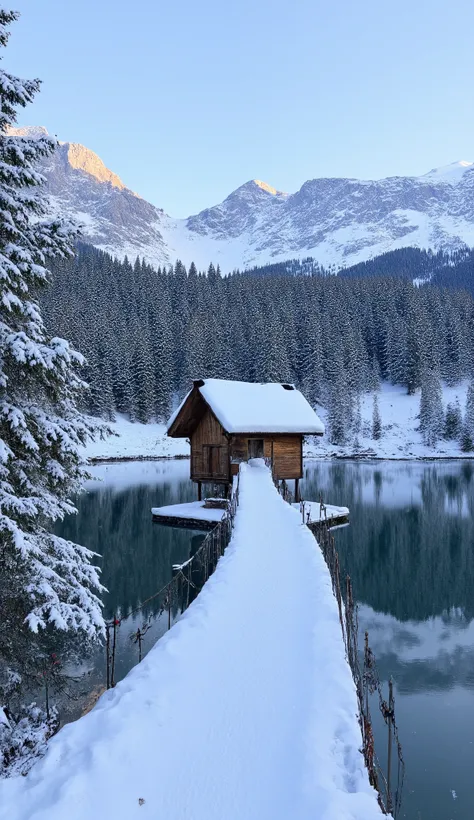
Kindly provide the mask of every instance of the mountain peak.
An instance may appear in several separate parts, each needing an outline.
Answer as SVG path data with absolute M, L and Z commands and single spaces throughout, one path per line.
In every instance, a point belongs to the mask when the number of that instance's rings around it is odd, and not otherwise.
M 258 179 L 255 179 L 251 182 L 264 191 L 273 195 L 281 194 L 282 192 L 279 191 L 272 186 L 263 181 Z
M 432 169 L 431 171 L 421 177 L 421 180 L 439 182 L 446 182 L 450 184 L 457 184 L 463 177 L 466 172 L 474 166 L 473 161 L 461 160 L 447 165 Z
M 127 188 L 118 175 L 108 169 L 98 155 L 91 150 L 80 144 L 60 141 L 60 145 L 67 153 L 67 160 L 72 169 L 82 171 L 95 178 L 95 180 L 101 183 L 109 183 L 114 187 L 124 191 Z M 47 129 L 43 126 L 23 126 L 21 127 L 10 127 L 7 131 L 8 136 L 20 137 L 31 139 L 39 139 L 42 137 L 49 136 Z
M 27 126 L 17 127 L 11 126 L 7 128 L 7 135 L 15 137 L 22 137 L 30 139 L 38 139 L 49 136 L 47 129 L 43 126 Z
M 109 183 L 120 190 L 126 189 L 125 185 L 117 174 L 109 170 L 99 156 L 89 149 L 80 144 L 72 143 L 60 143 L 67 148 L 67 156 L 69 164 L 73 169 L 83 171 L 91 175 L 100 183 Z

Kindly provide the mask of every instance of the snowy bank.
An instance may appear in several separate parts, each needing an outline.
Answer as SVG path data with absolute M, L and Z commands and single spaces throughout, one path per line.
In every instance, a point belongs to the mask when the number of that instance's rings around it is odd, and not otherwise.
M 377 396 L 382 424 L 382 437 L 378 440 L 372 439 L 373 394 L 364 394 L 361 403 L 361 432 L 356 443 L 355 436 L 351 435 L 349 442 L 342 447 L 330 443 L 328 433 L 321 438 L 313 437 L 306 440 L 304 450 L 305 457 L 368 457 L 384 459 L 457 458 L 474 458 L 474 453 L 466 453 L 462 452 L 458 441 L 440 439 L 436 448 L 426 446 L 418 429 L 419 425 L 420 393 L 419 389 L 414 395 L 408 395 L 405 386 L 383 383 Z M 457 399 L 464 412 L 468 383 L 464 381 L 454 387 L 443 384 L 443 404 L 445 412 L 448 403 L 454 403 Z M 328 429 L 326 410 L 319 405 L 316 410 Z
M 381 817 L 374 790 L 370 787 L 361 754 L 355 689 L 345 656 L 337 608 L 325 562 L 310 531 L 301 524 L 300 513 L 286 504 L 276 492 L 267 469 L 260 464 L 242 468 L 240 499 L 232 541 L 211 578 L 182 618 L 116 688 L 104 694 L 90 714 L 63 728 L 51 742 L 48 753 L 25 778 L 15 778 L 0 784 L 1 817 L 10 820 L 131 820 L 145 817 L 184 820 L 374 820 Z
M 172 458 L 182 456 L 189 457 L 189 446 L 185 440 L 168 438 L 166 434 L 166 428 L 165 424 L 153 423 L 144 424 L 137 422 L 131 422 L 125 417 L 118 414 L 116 421 L 108 424 L 115 434 L 105 439 L 99 439 L 88 444 L 84 451 L 85 458 L 99 460 L 154 458 Z
M 373 394 L 364 395 L 361 402 L 361 432 L 358 437 L 358 447 L 353 435 L 346 446 L 337 446 L 330 443 L 328 432 L 322 437 L 310 437 L 305 440 L 304 457 L 368 457 L 386 459 L 451 458 L 473 458 L 474 454 L 463 453 L 457 441 L 440 440 L 434 449 L 424 445 L 418 428 L 419 418 L 420 390 L 410 397 L 403 386 L 383 383 L 378 396 L 379 407 L 382 423 L 382 437 L 378 441 L 372 438 L 372 424 Z M 98 460 L 164 458 L 189 456 L 189 446 L 184 439 L 167 438 L 165 425 L 152 423 L 147 424 L 133 423 L 118 415 L 117 421 L 109 425 L 118 435 L 90 443 L 84 450 L 85 457 Z M 464 381 L 453 388 L 443 384 L 443 403 L 445 411 L 448 403 L 458 402 L 464 410 L 468 383 Z M 318 405 L 317 411 L 327 428 L 326 410 Z

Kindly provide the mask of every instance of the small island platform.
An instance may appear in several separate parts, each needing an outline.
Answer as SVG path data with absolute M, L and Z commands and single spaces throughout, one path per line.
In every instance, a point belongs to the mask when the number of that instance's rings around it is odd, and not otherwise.
M 225 515 L 225 509 L 214 508 L 205 506 L 207 500 L 202 500 L 155 508 L 151 510 L 153 521 L 162 525 L 186 528 L 196 530 L 212 530 L 216 525 Z

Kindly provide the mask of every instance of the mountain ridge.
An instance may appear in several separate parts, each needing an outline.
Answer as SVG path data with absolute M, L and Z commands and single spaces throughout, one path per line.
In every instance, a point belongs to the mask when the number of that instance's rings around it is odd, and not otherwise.
M 474 163 L 464 160 L 434 169 L 419 177 L 389 177 L 379 180 L 325 177 L 308 180 L 295 193 L 285 193 L 258 179 L 250 180 L 232 192 L 221 202 L 185 219 L 175 219 L 127 187 L 116 173 L 108 169 L 97 154 L 78 143 L 60 142 L 57 151 L 43 163 L 42 169 L 53 213 L 66 214 L 82 223 L 84 240 L 121 258 L 141 256 L 153 265 L 171 264 L 179 257 L 188 266 L 192 260 L 202 269 L 212 261 L 224 271 L 283 261 L 290 257 L 311 255 L 325 266 L 343 267 L 361 262 L 383 253 L 407 246 L 447 251 L 474 245 Z M 11 129 L 11 136 L 38 137 L 48 132 L 42 126 Z

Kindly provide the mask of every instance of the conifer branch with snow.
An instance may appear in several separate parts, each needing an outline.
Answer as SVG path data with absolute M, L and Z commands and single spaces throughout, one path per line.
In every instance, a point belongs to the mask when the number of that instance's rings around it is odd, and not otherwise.
M 72 254 L 72 243 L 77 233 L 72 225 L 47 217 L 47 202 L 41 192 L 43 178 L 35 169 L 35 162 L 55 151 L 56 141 L 44 136 L 36 139 L 9 136 L 9 129 L 16 120 L 16 109 L 32 101 L 40 86 L 39 80 L 24 81 L 0 69 L 0 91 L 2 102 L 0 117 L 0 463 L 0 684 L 1 704 L 8 695 L 8 680 L 15 674 L 17 681 L 44 657 L 46 635 L 49 643 L 55 631 L 79 630 L 89 640 L 102 635 L 103 625 L 99 595 L 102 589 L 91 551 L 51 534 L 52 522 L 75 510 L 69 498 L 82 487 L 86 474 L 81 462 L 80 447 L 94 434 L 94 427 L 76 411 L 76 402 L 85 386 L 78 373 L 84 359 L 64 339 L 48 337 L 37 300 L 38 293 L 49 282 L 48 259 L 55 256 L 66 257 Z M 0 47 L 7 45 L 9 24 L 16 20 L 19 14 L 0 9 Z

